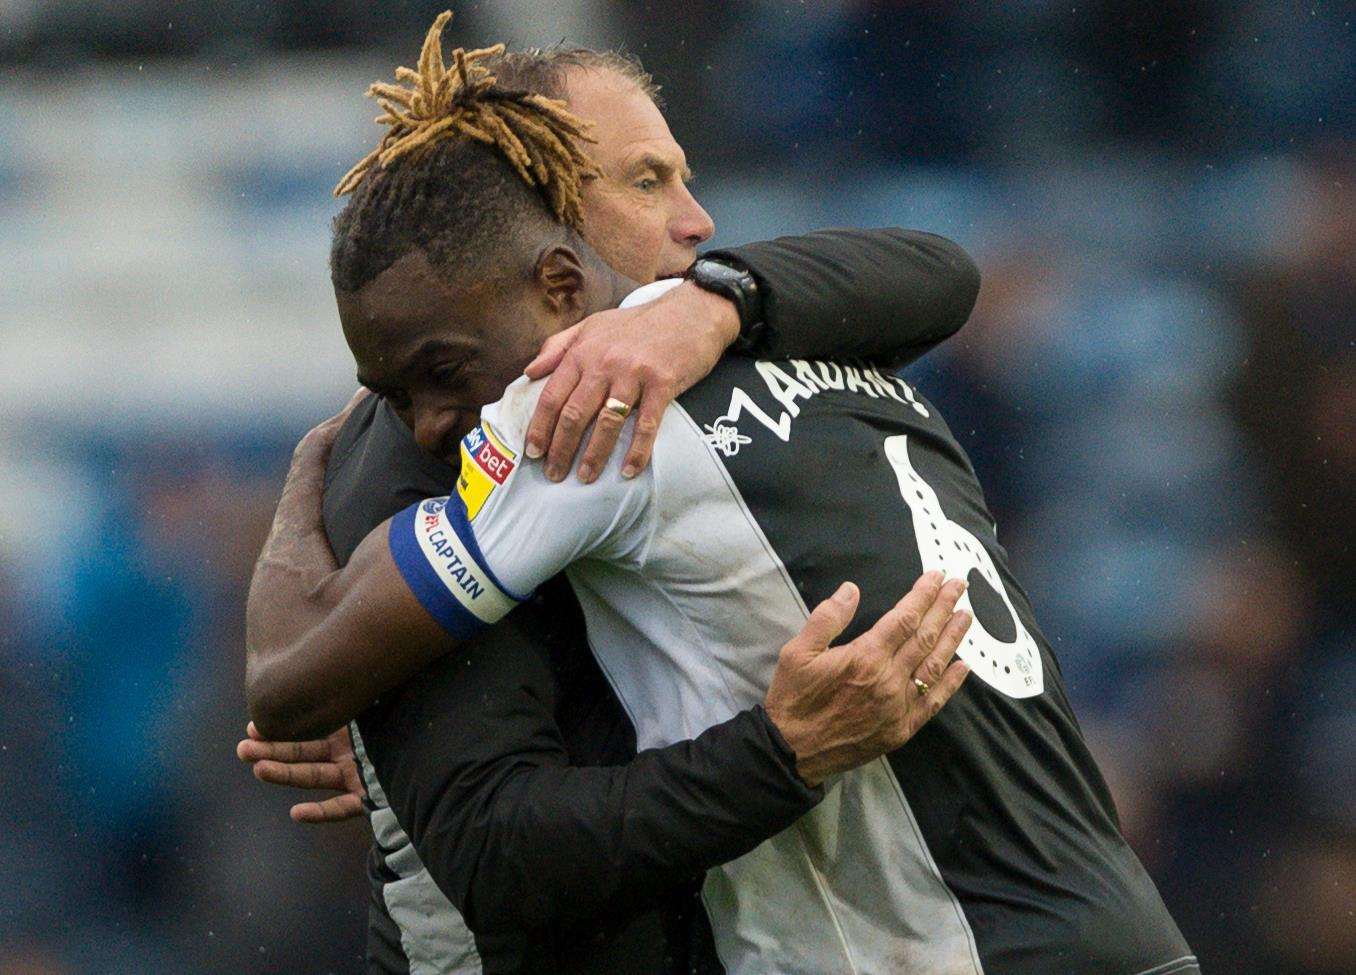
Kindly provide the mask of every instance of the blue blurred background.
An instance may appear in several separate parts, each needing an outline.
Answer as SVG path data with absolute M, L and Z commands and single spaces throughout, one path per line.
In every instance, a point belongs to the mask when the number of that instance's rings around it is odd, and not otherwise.
M 485 1 L 458 5 L 453 43 L 626 45 L 664 84 L 674 130 L 700 177 L 695 187 L 726 243 L 838 224 L 895 224 L 941 232 L 968 248 L 985 274 L 979 305 L 967 329 L 911 372 L 969 448 L 1115 794 L 1128 832 L 1210 973 L 1289 975 L 1356 971 L 1356 552 L 1356 42 L 1350 5 L 1249 0 L 958 3 Z M 354 383 L 326 275 L 331 185 L 379 135 L 361 91 L 411 59 L 439 3 L 9 0 L 0 14 L 0 674 L 0 973 L 358 972 L 366 911 L 360 864 L 366 827 L 294 827 L 285 812 L 294 795 L 257 784 L 232 754 L 244 724 L 242 614 L 246 582 L 296 437 L 343 402 Z

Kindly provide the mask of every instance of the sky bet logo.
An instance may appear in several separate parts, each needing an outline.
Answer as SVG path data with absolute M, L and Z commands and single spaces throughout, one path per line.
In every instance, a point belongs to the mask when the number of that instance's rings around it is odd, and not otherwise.
M 487 424 L 481 424 L 464 437 L 461 446 L 461 461 L 457 489 L 466 509 L 468 519 L 474 520 L 495 490 L 505 482 L 515 467 L 515 453 L 509 449 Z
M 505 452 L 500 450 L 480 426 L 467 435 L 466 444 L 468 451 L 478 466 L 497 484 L 502 484 L 514 468 L 514 462 Z

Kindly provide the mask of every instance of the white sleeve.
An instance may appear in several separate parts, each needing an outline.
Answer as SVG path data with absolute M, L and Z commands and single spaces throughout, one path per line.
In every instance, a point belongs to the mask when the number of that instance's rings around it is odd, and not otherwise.
M 622 564 L 639 564 L 653 531 L 653 473 L 648 469 L 629 481 L 620 476 L 623 451 L 616 451 L 595 483 L 584 485 L 572 476 L 557 484 L 546 479 L 542 460 L 528 460 L 523 453 L 527 427 L 545 382 L 520 379 L 509 387 L 500 401 L 482 411 L 481 425 L 463 439 L 456 494 L 418 503 L 392 519 L 389 542 L 394 561 L 417 599 L 453 635 L 462 639 L 503 617 L 542 582 L 578 560 L 591 557 Z

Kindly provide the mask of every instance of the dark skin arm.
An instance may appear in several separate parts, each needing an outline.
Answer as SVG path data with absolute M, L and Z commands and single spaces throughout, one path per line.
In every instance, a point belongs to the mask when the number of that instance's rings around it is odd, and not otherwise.
M 329 733 L 367 707 L 379 691 L 394 687 L 454 645 L 444 630 L 422 609 L 400 576 L 385 541 L 389 520 L 367 536 L 341 571 L 325 535 L 321 502 L 325 464 L 334 438 L 351 408 L 365 395 L 360 392 L 343 412 L 311 431 L 297 446 L 270 533 L 254 570 L 247 606 L 246 695 L 252 718 L 264 737 L 277 740 L 315 738 Z M 324 681 L 321 694 L 297 694 L 318 679 Z M 380 607 L 380 613 L 364 612 L 369 607 Z

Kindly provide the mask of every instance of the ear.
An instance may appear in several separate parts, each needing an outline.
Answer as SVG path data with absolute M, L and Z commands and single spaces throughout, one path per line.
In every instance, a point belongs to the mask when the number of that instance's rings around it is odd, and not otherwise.
M 543 299 L 554 313 L 559 314 L 570 311 L 582 303 L 586 280 L 584 265 L 578 252 L 565 243 L 555 243 L 543 249 L 537 259 L 534 269 L 534 278 Z

